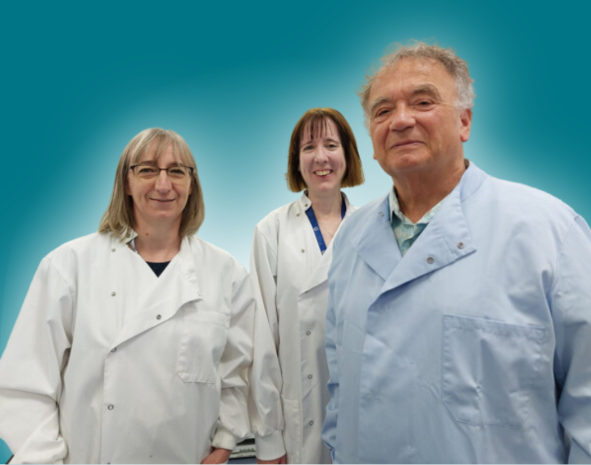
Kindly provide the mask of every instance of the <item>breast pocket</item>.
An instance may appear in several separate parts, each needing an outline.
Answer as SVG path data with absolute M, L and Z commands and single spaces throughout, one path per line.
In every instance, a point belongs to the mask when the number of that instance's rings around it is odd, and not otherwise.
M 229 324 L 229 317 L 216 311 L 200 309 L 199 304 L 185 307 L 181 320 L 179 352 L 177 363 L 177 375 L 186 383 L 205 383 L 212 384 L 216 382 L 218 365 L 224 350 L 226 343 Z
M 521 427 L 529 414 L 529 394 L 540 378 L 541 352 L 545 337 L 544 327 L 514 325 L 484 319 L 449 315 L 444 315 L 443 320 L 442 364 L 442 395 L 443 401 L 457 421 L 475 425 L 495 425 L 513 427 Z

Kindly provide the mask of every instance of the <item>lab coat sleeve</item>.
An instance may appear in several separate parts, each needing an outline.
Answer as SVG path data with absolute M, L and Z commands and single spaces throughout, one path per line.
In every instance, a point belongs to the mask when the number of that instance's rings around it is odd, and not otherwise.
M 254 234 L 250 262 L 250 277 L 256 301 L 253 362 L 250 372 L 250 382 L 251 386 L 249 402 L 251 429 L 255 435 L 257 457 L 262 460 L 273 460 L 285 455 L 285 449 L 282 432 L 284 424 L 281 400 L 282 378 L 278 357 L 279 334 L 276 301 L 276 252 L 265 236 L 257 227 Z
M 253 323 L 254 315 L 254 300 L 246 271 L 236 263 L 232 283 L 231 316 L 226 345 L 218 370 L 221 381 L 221 391 L 220 410 L 218 426 L 212 442 L 214 448 L 234 449 L 237 441 L 247 437 L 249 430 L 249 423 L 247 407 L 248 387 L 248 369 L 252 360 Z
M 11 463 L 61 463 L 68 453 L 67 445 L 60 433 L 59 418 L 59 403 L 62 390 L 62 372 L 66 366 L 72 339 L 73 297 L 72 288 L 47 256 L 41 263 L 32 282 L 0 363 L 0 435 L 15 455 Z
M 589 359 L 591 348 L 591 230 L 582 218 L 577 217 L 564 242 L 557 261 L 556 276 L 549 297 L 555 323 L 556 337 L 555 375 L 559 391 L 558 406 L 559 420 L 570 441 L 569 463 L 591 463 L 591 366 Z
M 339 237 L 334 239 L 333 250 L 333 260 L 329 274 L 328 280 L 329 288 L 328 305 L 326 315 L 326 329 L 325 346 L 329 376 L 328 387 L 330 399 L 326 409 L 326 415 L 322 430 L 322 437 L 325 443 L 330 450 L 333 462 L 335 461 L 335 454 L 338 412 L 339 380 L 339 375 L 337 349 L 337 318 L 336 313 L 334 280 L 332 276 L 335 269 L 339 263 Z

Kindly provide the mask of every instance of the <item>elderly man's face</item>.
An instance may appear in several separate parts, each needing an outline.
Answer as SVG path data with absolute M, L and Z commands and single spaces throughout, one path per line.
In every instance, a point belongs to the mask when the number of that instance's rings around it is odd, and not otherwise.
M 407 172 L 419 170 L 435 170 L 443 175 L 463 160 L 463 150 L 462 143 L 469 139 L 472 110 L 457 110 L 455 106 L 457 92 L 454 79 L 441 64 L 430 59 L 402 59 L 394 68 L 383 70 L 374 83 L 369 97 L 370 113 L 370 131 L 374 149 L 374 157 L 385 171 L 393 177 L 404 176 Z

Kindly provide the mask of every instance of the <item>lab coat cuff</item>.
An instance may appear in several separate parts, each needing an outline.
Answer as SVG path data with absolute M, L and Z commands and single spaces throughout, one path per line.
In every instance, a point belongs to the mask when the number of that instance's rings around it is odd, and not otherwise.
M 260 460 L 264 460 L 268 461 L 277 459 L 285 455 L 286 451 L 284 446 L 283 435 L 283 431 L 276 431 L 271 434 L 264 436 L 255 435 L 256 457 Z
M 218 427 L 216 432 L 212 441 L 212 448 L 221 448 L 231 450 L 235 448 L 237 442 L 237 438 L 231 433 L 223 427 Z

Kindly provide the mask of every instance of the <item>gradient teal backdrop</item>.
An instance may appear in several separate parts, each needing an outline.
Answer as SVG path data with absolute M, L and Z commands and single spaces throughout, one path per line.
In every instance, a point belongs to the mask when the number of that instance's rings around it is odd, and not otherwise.
M 142 129 L 157 126 L 175 130 L 185 138 L 195 155 L 205 195 L 206 219 L 199 236 L 229 251 L 247 267 L 253 226 L 270 211 L 298 197 L 287 190 L 284 177 L 290 131 L 303 112 L 314 106 L 331 106 L 341 111 L 352 125 L 358 140 L 367 180 L 363 186 L 346 191 L 354 205 L 362 205 L 386 192 L 392 183 L 372 158 L 372 148 L 355 91 L 391 42 L 436 38 L 440 45 L 454 47 L 469 64 L 477 94 L 471 139 L 465 146 L 466 156 L 490 174 L 537 187 L 559 197 L 590 221 L 591 203 L 589 131 L 590 120 L 588 22 L 591 11 L 590 2 L 485 2 L 375 1 L 367 2 L 217 2 L 141 2 L 4 3 L 0 8 L 2 151 L 2 252 L 0 275 L 3 291 L 0 319 L 0 353 L 4 349 L 31 280 L 42 257 L 64 242 L 94 232 L 109 200 L 117 160 L 128 141 Z M 8 459 L 10 451 L 0 442 L 0 461 Z

